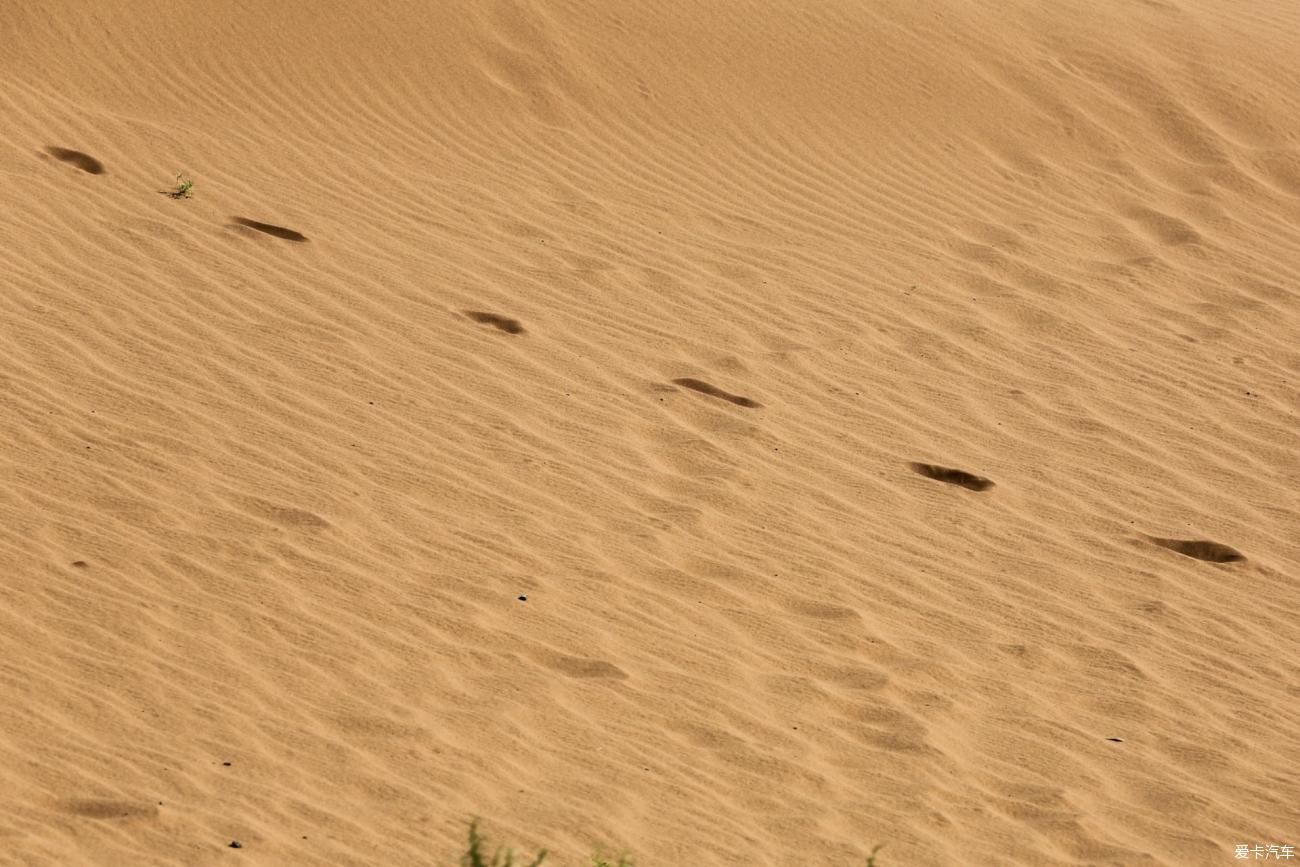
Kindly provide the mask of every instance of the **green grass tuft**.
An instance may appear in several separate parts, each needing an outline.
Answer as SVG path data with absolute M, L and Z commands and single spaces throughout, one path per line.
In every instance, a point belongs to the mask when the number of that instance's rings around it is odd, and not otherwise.
M 176 199 L 183 198 L 190 198 L 192 194 L 193 183 L 192 179 L 182 174 L 176 174 L 176 188 L 168 193 L 169 196 Z
M 475 819 L 469 826 L 469 846 L 466 854 L 461 857 L 461 867 L 540 867 L 548 854 L 546 850 L 542 850 L 535 859 L 527 864 L 516 862 L 513 850 L 497 848 L 489 860 L 486 852 L 487 842 L 478 830 L 479 820 Z M 623 854 L 615 862 L 602 855 L 594 855 L 592 859 L 592 867 L 635 867 L 629 855 Z M 878 867 L 876 860 L 877 854 L 883 847 L 883 843 L 874 847 L 868 857 L 866 867 Z
M 540 867 L 548 854 L 545 849 L 539 853 L 534 860 L 526 865 L 516 862 L 513 850 L 497 848 L 489 861 L 485 852 L 486 841 L 478 831 L 478 819 L 471 823 L 469 830 L 469 846 L 468 850 L 461 860 L 462 867 Z

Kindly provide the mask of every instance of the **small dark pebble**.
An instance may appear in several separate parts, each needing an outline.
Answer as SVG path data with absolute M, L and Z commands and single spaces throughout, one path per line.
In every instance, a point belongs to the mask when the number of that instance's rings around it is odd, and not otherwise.
M 233 841 L 229 844 L 229 848 L 239 849 L 242 848 L 242 844 L 238 840 Z
M 228 767 L 232 766 L 232 763 L 228 761 L 222 763 L 223 766 Z
M 1123 742 L 1121 738 L 1110 737 L 1106 739 L 1112 742 L 1121 743 Z
M 526 595 L 519 595 L 518 600 L 522 602 L 526 602 L 528 598 Z

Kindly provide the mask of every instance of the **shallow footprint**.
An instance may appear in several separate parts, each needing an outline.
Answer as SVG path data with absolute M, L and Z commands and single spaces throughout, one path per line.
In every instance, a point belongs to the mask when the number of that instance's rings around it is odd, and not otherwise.
M 598 679 L 627 680 L 628 674 L 616 665 L 604 660 L 576 657 L 554 652 L 541 653 L 540 660 L 542 664 L 567 676 L 580 679 Z
M 245 227 L 283 239 L 298 242 L 304 242 L 308 240 L 306 236 L 296 230 L 239 217 L 233 217 L 232 222 L 237 225 Z
M 104 174 L 106 170 L 102 162 L 86 153 L 75 150 L 54 146 L 48 146 L 45 151 L 57 159 L 68 163 L 85 172 L 96 175 Z
M 95 819 L 126 819 L 155 817 L 158 813 L 157 808 L 151 804 L 144 804 L 132 801 L 88 798 L 89 799 L 75 799 L 64 802 L 61 806 L 64 811 L 72 815 Z
M 995 486 L 993 481 L 958 469 L 948 468 L 930 464 L 913 462 L 909 464 L 910 468 L 922 475 L 934 480 L 963 487 L 975 491 L 983 491 Z
M 326 519 L 310 511 L 276 504 L 256 497 L 242 497 L 241 504 L 246 511 L 262 519 L 283 527 L 308 528 L 322 529 L 331 527 L 331 523 Z
M 483 311 L 464 311 L 464 315 L 478 323 L 490 325 L 505 333 L 512 334 L 521 334 L 526 330 L 518 320 Z
M 1245 555 L 1231 547 L 1207 540 L 1182 540 L 1151 537 L 1147 537 L 1152 543 L 1188 557 L 1208 562 L 1222 563 L 1242 561 L 1246 559 Z
M 748 398 L 726 392 L 706 382 L 692 378 L 678 378 L 671 380 L 674 384 L 697 391 L 706 395 L 728 401 L 737 405 L 748 408 L 762 408 L 760 404 Z

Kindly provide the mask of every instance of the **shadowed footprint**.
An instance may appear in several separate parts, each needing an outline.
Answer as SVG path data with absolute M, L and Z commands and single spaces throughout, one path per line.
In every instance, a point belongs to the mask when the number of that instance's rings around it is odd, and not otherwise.
M 63 802 L 62 807 L 68 814 L 95 819 L 126 819 L 155 817 L 159 813 L 155 805 L 128 801 L 104 799 L 76 799 Z
M 476 311 L 464 311 L 464 315 L 478 323 L 490 325 L 505 333 L 512 334 L 522 334 L 525 330 L 520 321 L 488 312 Z
M 558 653 L 549 652 L 541 655 L 540 661 L 544 665 L 570 677 L 582 679 L 601 679 L 624 680 L 628 678 L 628 674 L 615 664 L 602 660 L 570 656 Z
M 96 175 L 106 174 L 106 170 L 102 162 L 86 153 L 75 150 L 54 146 L 46 147 L 46 152 L 57 159 L 68 163 L 85 172 Z
M 1152 543 L 1188 557 L 1208 562 L 1221 563 L 1242 561 L 1246 559 L 1245 555 L 1231 547 L 1207 540 L 1182 540 L 1151 537 L 1145 537 Z
M 784 603 L 784 607 L 793 613 L 810 618 L 829 621 L 861 621 L 861 616 L 855 609 L 840 605 L 800 600 L 796 599 Z
M 233 217 L 232 222 L 237 225 L 245 227 L 283 239 L 298 242 L 304 242 L 308 240 L 306 236 L 295 230 L 275 225 L 252 220 L 240 217 Z
M 239 503 L 244 510 L 257 517 L 283 527 L 318 529 L 324 529 L 332 526 L 328 520 L 315 513 L 302 509 L 277 504 L 255 497 L 241 497 Z
M 679 378 L 671 380 L 674 384 L 691 389 L 709 396 L 721 399 L 746 408 L 762 408 L 760 404 L 748 398 L 728 393 L 706 382 L 692 378 Z
M 909 465 L 915 472 L 934 480 L 963 487 L 973 491 L 983 491 L 995 486 L 992 481 L 961 470 L 943 467 L 935 465 L 914 462 Z

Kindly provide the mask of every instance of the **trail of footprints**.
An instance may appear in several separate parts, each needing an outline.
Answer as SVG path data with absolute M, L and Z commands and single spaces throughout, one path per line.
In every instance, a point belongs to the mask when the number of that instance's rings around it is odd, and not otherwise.
M 1207 540 L 1181 540 L 1144 536 L 1152 543 L 1187 557 L 1213 563 L 1228 563 L 1246 560 L 1245 555 L 1229 546 Z M 985 492 L 996 486 L 992 480 L 960 469 L 922 462 L 911 462 L 906 465 L 916 473 L 932 480 L 977 492 Z M 751 398 L 731 393 L 698 378 L 684 377 L 671 380 L 672 384 L 749 409 L 760 409 L 762 405 Z M 490 312 L 466 310 L 463 314 L 477 323 L 488 325 L 508 334 L 521 334 L 526 330 L 518 320 Z
M 1147 542 L 1187 557 L 1210 563 L 1232 563 L 1246 560 L 1245 555 L 1230 546 L 1208 540 L 1184 540 L 1145 536 Z M 986 492 L 996 485 L 991 480 L 963 470 L 919 462 L 910 462 L 907 466 L 913 471 L 929 479 L 979 493 Z M 762 405 L 751 398 L 731 393 L 698 378 L 682 377 L 671 380 L 672 384 L 747 409 L 761 409 Z M 106 168 L 101 161 L 82 151 L 50 145 L 44 150 L 47 154 L 93 176 L 106 174 Z M 492 327 L 507 335 L 523 335 L 526 330 L 519 320 L 495 313 L 478 310 L 467 310 L 462 313 L 476 323 Z M 232 217 L 230 224 L 297 243 L 308 241 L 307 237 L 296 230 L 243 217 Z
M 566 677 L 580 680 L 623 681 L 630 677 L 625 670 L 608 661 L 544 651 L 535 655 L 536 662 Z M 69 815 L 96 820 L 135 820 L 157 818 L 158 807 L 118 799 L 73 799 L 62 804 L 63 811 Z M 1227 564 L 1246 560 L 1245 555 L 1230 546 L 1207 540 L 1183 540 L 1143 535 L 1143 539 L 1149 543 L 1186 557 L 1213 564 Z M 242 504 L 248 512 L 282 527 L 303 532 L 325 530 L 332 526 L 326 519 L 307 511 L 250 498 Z M 911 471 L 927 479 L 978 494 L 986 493 L 996 486 L 992 480 L 965 470 L 929 463 L 915 461 L 905 464 Z M 763 405 L 750 397 L 731 393 L 697 377 L 679 377 L 671 380 L 671 384 L 709 399 L 723 402 L 748 410 L 762 409 Z M 526 334 L 526 329 L 518 319 L 485 310 L 462 310 L 460 314 L 476 324 L 492 328 L 504 336 L 513 337 Z M 295 243 L 307 242 L 307 237 L 296 230 L 243 217 L 232 217 L 230 225 L 238 229 L 260 233 Z M 90 175 L 102 175 L 107 172 L 102 162 L 81 151 L 50 146 L 46 153 Z M 852 611 L 834 606 L 803 606 L 813 616 L 830 618 L 854 616 Z M 71 565 L 78 569 L 90 568 L 85 560 L 76 560 Z M 233 848 L 242 848 L 235 840 L 228 845 Z

